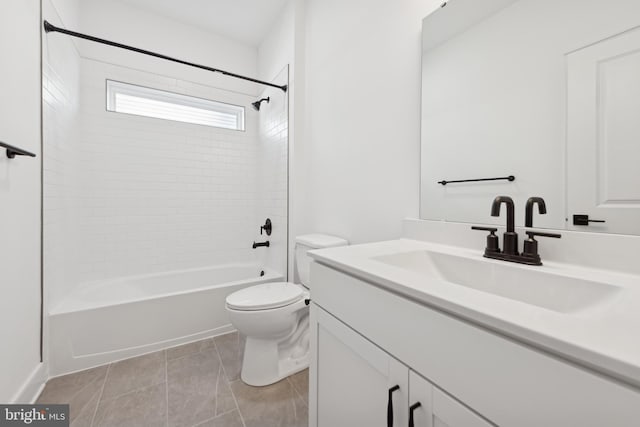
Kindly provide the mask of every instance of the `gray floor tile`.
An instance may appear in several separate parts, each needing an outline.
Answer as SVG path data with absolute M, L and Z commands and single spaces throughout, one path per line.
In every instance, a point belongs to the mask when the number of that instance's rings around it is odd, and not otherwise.
M 107 371 L 107 365 L 95 368 L 86 370 L 52 379 L 47 382 L 46 386 L 38 399 L 38 402 L 47 403 L 58 403 L 59 401 L 66 402 L 82 391 L 88 386 L 97 382 L 103 381 Z
M 220 368 L 220 361 L 216 352 L 214 351 L 206 351 L 194 354 L 177 359 L 167 361 L 167 377 L 168 381 L 177 378 L 188 376 L 199 376 L 212 375 L 217 376 Z
M 70 403 L 71 409 L 72 427 L 94 426 L 156 426 L 255 427 L 308 427 L 308 370 L 302 371 L 276 384 L 265 387 L 249 387 L 239 380 L 245 338 L 233 333 L 115 363 L 54 379 L 48 383 L 37 402 L 46 403 Z
M 234 397 L 221 365 L 217 379 L 216 388 L 216 416 L 232 411 L 233 409 L 237 409 L 236 401 Z
M 215 348 L 215 346 L 212 337 L 207 339 L 198 341 L 175 347 L 166 350 L 167 354 L 167 360 L 171 360 L 182 357 L 186 356 L 206 350 L 210 350 Z
M 166 372 L 166 360 L 164 351 L 160 351 L 113 363 L 110 367 L 106 380 L 103 395 L 103 399 L 110 399 L 137 389 L 144 388 L 165 382 Z
M 176 359 L 168 361 L 167 368 L 168 392 L 168 414 L 169 426 L 192 426 L 216 416 L 218 377 L 222 370 L 217 353 L 213 350 L 196 353 Z
M 241 420 L 240 413 L 236 410 L 234 410 L 198 425 L 197 427 L 243 427 L 242 418 Z
M 100 399 L 100 393 L 95 393 L 84 407 L 78 412 L 77 411 L 74 415 L 73 404 L 70 404 L 70 423 L 69 427 L 88 427 L 92 424 Z
M 96 427 L 139 427 L 162 426 L 166 426 L 166 386 L 164 383 L 137 390 L 114 398 L 100 401 L 93 425 Z
M 230 384 L 235 396 L 246 427 L 306 427 L 308 422 L 308 408 L 288 380 L 284 380 L 275 384 L 263 387 L 251 387 L 238 380 Z
M 103 366 L 56 378 L 50 380 L 39 397 L 36 403 L 63 404 L 70 404 L 70 422 L 71 426 L 89 426 L 92 419 L 101 393 L 107 371 L 107 366 Z
M 169 426 L 177 427 L 180 426 L 191 426 L 215 416 L 216 395 L 215 392 L 215 379 L 211 376 L 204 377 L 187 377 L 168 383 L 168 412 Z
M 214 342 L 223 364 L 224 370 L 228 380 L 230 381 L 234 381 L 240 378 L 242 360 L 242 356 L 244 349 L 244 342 L 237 332 L 214 337 Z
M 308 405 L 309 383 L 309 371 L 310 370 L 306 369 L 289 377 L 289 380 L 304 402 Z
M 294 408 L 295 412 L 295 419 L 291 422 L 290 427 L 308 427 L 309 414 L 308 409 L 308 405 L 300 399 L 296 399 L 293 403 Z

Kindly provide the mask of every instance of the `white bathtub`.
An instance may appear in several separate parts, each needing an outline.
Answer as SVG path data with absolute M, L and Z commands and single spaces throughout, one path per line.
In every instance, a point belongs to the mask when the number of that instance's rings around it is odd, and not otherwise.
M 225 299 L 227 295 L 245 287 L 264 282 L 283 281 L 281 275 L 252 264 L 234 264 L 140 276 L 134 276 L 84 284 L 67 297 L 63 302 L 49 311 L 50 363 L 50 374 L 54 376 L 79 370 L 225 333 L 233 330 L 226 316 Z M 262 269 L 265 274 L 260 276 Z

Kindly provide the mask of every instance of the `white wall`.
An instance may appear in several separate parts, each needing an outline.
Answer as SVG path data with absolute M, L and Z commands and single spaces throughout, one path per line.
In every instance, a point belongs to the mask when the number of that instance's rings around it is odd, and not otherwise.
M 92 35 L 196 63 L 244 75 L 255 76 L 257 71 L 257 49 L 184 23 L 142 10 L 116 0 L 82 0 L 80 11 L 80 31 Z M 258 94 L 258 88 L 255 84 L 214 73 L 185 66 L 123 50 L 86 41 L 80 41 L 81 56 L 186 80 L 245 93 Z
M 78 140 L 78 121 L 80 105 L 80 55 L 70 37 L 49 37 L 45 35 L 43 39 L 42 63 L 43 67 L 43 132 L 44 232 L 43 236 L 44 252 L 44 287 L 47 300 L 47 306 L 58 301 L 75 286 L 78 276 L 78 260 L 81 252 L 77 230 L 80 177 L 77 170 L 79 145 Z M 73 9 L 68 1 L 57 1 L 43 0 L 43 18 L 56 26 L 67 26 L 69 21 L 74 22 Z
M 296 10 L 300 8 L 302 2 L 298 0 L 290 0 L 285 6 L 279 14 L 279 18 L 274 24 L 258 48 L 257 53 L 257 69 L 259 78 L 269 80 L 274 79 L 282 70 L 286 65 L 294 63 L 294 50 L 296 41 L 294 37 L 295 26 Z
M 40 291 L 41 211 L 41 180 L 40 163 L 41 159 L 40 114 L 41 110 L 40 59 L 40 2 L 36 0 L 11 0 L 2 2 L 0 9 L 0 57 L 2 61 L 2 78 L 0 84 L 0 141 L 37 153 L 35 158 L 19 156 L 13 159 L 7 159 L 4 148 L 0 150 L 0 267 L 0 344 L 0 402 L 28 402 L 34 399 L 44 375 L 39 353 L 40 337 L 40 312 L 41 296 Z
M 391 2 L 383 0 L 360 0 L 345 2 L 334 0 L 308 0 L 306 7 L 305 60 L 306 97 L 304 138 L 306 186 L 295 190 L 293 197 L 305 200 L 303 213 L 310 221 L 302 228 L 336 234 L 355 243 L 400 237 L 403 217 L 417 217 L 419 206 L 420 143 L 421 20 L 442 2 L 431 0 L 406 0 Z

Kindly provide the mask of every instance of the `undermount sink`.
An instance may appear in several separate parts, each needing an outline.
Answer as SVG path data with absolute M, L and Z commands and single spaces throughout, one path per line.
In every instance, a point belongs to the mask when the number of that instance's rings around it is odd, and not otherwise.
M 370 259 L 389 265 L 413 272 L 424 276 L 426 280 L 439 280 L 466 287 L 562 313 L 576 312 L 599 304 L 606 301 L 620 292 L 622 288 L 604 283 L 555 274 L 549 271 L 524 268 L 508 264 L 503 265 L 480 258 L 473 258 L 426 250 L 420 250 L 374 257 Z

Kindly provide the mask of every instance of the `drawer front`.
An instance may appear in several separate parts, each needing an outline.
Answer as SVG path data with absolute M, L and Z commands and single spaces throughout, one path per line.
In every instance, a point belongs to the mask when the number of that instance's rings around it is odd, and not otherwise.
M 366 282 L 314 262 L 312 268 L 312 296 L 314 303 L 338 318 L 436 385 L 498 424 L 505 426 L 599 426 L 640 426 L 640 395 L 639 391 L 559 359 L 397 295 Z

